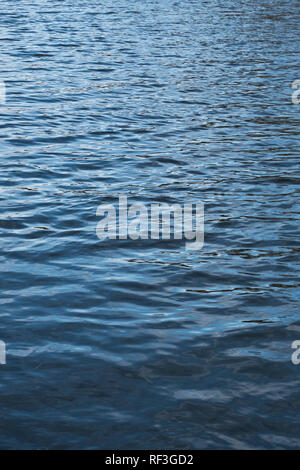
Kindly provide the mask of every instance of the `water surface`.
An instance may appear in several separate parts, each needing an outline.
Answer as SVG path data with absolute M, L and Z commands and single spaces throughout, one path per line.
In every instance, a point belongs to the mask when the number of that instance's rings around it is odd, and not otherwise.
M 1 194 L 1 281 L 0 338 L 7 343 L 7 365 L 0 365 L 1 434 L 0 445 L 2 449 L 197 449 L 298 448 L 300 443 L 299 368 L 291 363 L 291 342 L 300 339 L 299 302 L 299 106 L 291 104 L 291 83 L 299 77 L 299 2 L 295 0 L 261 1 L 141 0 L 96 1 L 2 0 L 0 21 L 1 77 L 7 84 L 7 104 L 0 107 Z M 127 195 L 130 202 L 205 203 L 205 247 L 199 251 L 186 250 L 184 241 L 142 240 L 99 241 L 95 234 L 97 205 L 116 202 L 119 195 Z

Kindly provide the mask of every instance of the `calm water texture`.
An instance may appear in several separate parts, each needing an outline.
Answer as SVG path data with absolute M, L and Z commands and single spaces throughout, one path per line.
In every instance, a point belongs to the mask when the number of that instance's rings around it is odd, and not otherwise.
M 0 365 L 0 448 L 40 449 L 130 449 L 300 448 L 300 368 L 291 363 L 291 342 L 300 339 L 299 298 L 299 106 L 291 104 L 291 83 L 299 78 L 299 2 L 295 0 L 262 1 L 140 0 L 96 1 L 2 0 L 0 22 L 1 56 L 1 79 L 7 83 L 7 104 L 0 107 L 1 163 L 1 281 L 0 338 L 7 343 L 7 365 Z M 199 251 L 186 251 L 184 241 L 141 240 L 99 241 L 95 234 L 97 205 L 117 202 L 118 195 L 127 195 L 130 202 L 205 203 L 205 247 Z

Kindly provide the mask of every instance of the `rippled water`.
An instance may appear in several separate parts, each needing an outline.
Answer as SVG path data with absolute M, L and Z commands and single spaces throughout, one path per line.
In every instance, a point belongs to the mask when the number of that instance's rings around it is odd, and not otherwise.
M 300 339 L 299 302 L 299 107 L 291 103 L 291 83 L 299 77 L 299 2 L 295 0 L 262 1 L 140 0 L 96 1 L 2 0 L 0 21 L 1 75 L 7 86 L 7 104 L 0 107 L 1 163 L 1 339 L 7 343 L 7 365 L 0 365 L 1 448 L 99 449 L 184 448 L 294 448 L 300 445 L 300 417 L 299 366 L 291 364 L 291 342 Z M 205 247 L 199 251 L 186 251 L 184 241 L 140 240 L 99 241 L 95 233 L 97 205 L 116 202 L 118 195 L 127 195 L 132 202 L 205 203 Z

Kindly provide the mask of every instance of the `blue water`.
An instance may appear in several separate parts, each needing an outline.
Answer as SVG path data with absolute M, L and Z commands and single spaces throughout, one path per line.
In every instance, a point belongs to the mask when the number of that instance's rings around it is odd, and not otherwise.
M 299 78 L 299 2 L 295 0 L 262 1 L 212 0 L 108 0 L 98 1 L 2 0 L 0 22 L 1 58 L 0 79 L 6 82 L 7 103 L 0 106 L 1 166 L 1 280 L 0 339 L 7 344 L 6 365 L 0 365 L 0 448 L 5 449 L 251 449 L 300 448 L 300 366 L 291 364 L 292 342 L 300 339 L 299 296 L 299 140 L 300 106 L 292 104 L 292 82 Z M 205 245 L 201 251 L 186 250 L 182 240 L 99 240 L 96 235 L 98 204 L 116 203 L 119 195 L 126 195 L 131 202 L 205 203 Z

